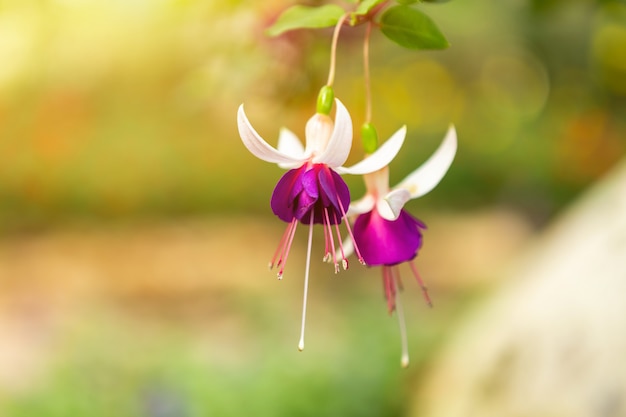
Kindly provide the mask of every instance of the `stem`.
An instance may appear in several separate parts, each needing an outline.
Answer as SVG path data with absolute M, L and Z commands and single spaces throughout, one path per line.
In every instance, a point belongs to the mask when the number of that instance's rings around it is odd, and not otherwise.
M 364 70 L 366 109 L 365 123 L 371 122 L 371 115 L 372 111 L 371 100 L 371 79 L 370 75 L 369 54 L 369 47 L 372 28 L 373 22 L 370 20 L 367 25 L 365 35 L 363 48 Z
M 334 30 L 333 35 L 331 46 L 331 52 L 329 74 L 327 84 L 327 86 L 332 86 L 334 82 L 336 62 L 336 55 L 338 39 L 340 30 L 343 24 L 348 16 L 347 12 L 346 14 L 342 15 L 336 25 Z

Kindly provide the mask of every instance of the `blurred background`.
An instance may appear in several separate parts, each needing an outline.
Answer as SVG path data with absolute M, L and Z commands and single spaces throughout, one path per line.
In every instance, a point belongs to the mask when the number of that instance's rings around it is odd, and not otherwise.
M 265 268 L 286 226 L 271 214 L 268 199 L 282 171 L 249 155 L 238 137 L 234 114 L 243 101 L 252 124 L 272 144 L 283 125 L 303 137 L 304 123 L 314 113 L 317 91 L 326 82 L 331 30 L 295 31 L 270 40 L 262 33 L 292 1 L 137 0 L 0 0 L 0 416 L 336 416 L 421 416 L 414 398 L 429 386 L 429 375 L 437 372 L 439 355 L 470 312 L 479 309 L 512 279 L 510 271 L 584 192 L 593 187 L 623 158 L 626 142 L 626 4 L 620 0 L 460 0 L 419 6 L 437 23 L 452 45 L 447 51 L 427 52 L 406 51 L 375 32 L 372 42 L 373 121 L 384 139 L 406 123 L 409 138 L 391 168 L 392 185 L 432 154 L 450 123 L 458 127 L 459 151 L 450 172 L 433 192 L 406 207 L 429 226 L 417 264 L 430 289 L 436 308 L 428 310 L 407 269 L 403 297 L 407 317 L 412 365 L 407 371 L 399 367 L 400 344 L 396 318 L 387 314 L 378 271 L 357 265 L 335 277 L 328 265 L 314 262 L 305 352 L 297 353 L 304 261 L 305 233 L 298 232 L 283 282 Z M 355 127 L 363 122 L 364 102 L 361 50 L 363 28 L 345 28 L 340 39 L 335 93 L 350 109 Z M 355 198 L 365 190 L 359 178 L 346 178 Z M 360 160 L 363 150 L 356 142 L 349 161 Z M 317 231 L 314 253 L 321 253 L 322 236 Z

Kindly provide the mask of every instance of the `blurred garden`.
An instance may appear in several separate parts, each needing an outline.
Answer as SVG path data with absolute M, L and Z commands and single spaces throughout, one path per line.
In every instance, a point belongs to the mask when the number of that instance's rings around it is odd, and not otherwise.
M 281 125 L 303 137 L 305 121 L 314 113 L 317 93 L 326 80 L 332 30 L 297 30 L 271 39 L 263 32 L 293 0 L 0 0 L 0 373 L 0 417 L 373 416 L 444 416 L 421 411 L 419 402 L 434 389 L 429 381 L 444 347 L 454 339 L 465 318 L 517 275 L 509 273 L 573 205 L 620 164 L 626 152 L 626 3 L 620 0 L 455 0 L 417 5 L 436 21 L 452 46 L 444 51 L 410 51 L 373 35 L 370 53 L 374 120 L 383 140 L 406 123 L 407 140 L 391 167 L 392 185 L 433 154 L 450 123 L 455 123 L 459 144 L 455 161 L 439 187 L 405 207 L 428 225 L 417 264 L 435 302 L 432 310 L 424 302 L 418 285 L 406 274 L 403 296 L 412 366 L 400 368 L 398 324 L 387 312 L 378 270 L 352 262 L 350 269 L 335 275 L 330 266 L 313 259 L 306 351 L 297 352 L 306 233 L 297 233 L 283 281 L 266 268 L 286 225 L 273 215 L 268 202 L 281 170 L 250 155 L 239 138 L 235 113 L 241 103 L 260 134 L 274 145 Z M 363 27 L 346 28 L 338 45 L 336 93 L 351 111 L 354 126 L 361 126 L 364 105 L 361 45 Z M 360 177 L 345 177 L 356 198 L 366 190 Z M 606 227 L 611 218 L 598 214 L 590 231 Z M 618 406 L 602 416 L 626 415 L 626 397 Z M 364 151 L 356 140 L 349 162 L 357 162 Z M 530 414 L 468 413 L 464 415 L 523 416 Z M 324 244 L 321 232 L 313 238 L 317 248 Z

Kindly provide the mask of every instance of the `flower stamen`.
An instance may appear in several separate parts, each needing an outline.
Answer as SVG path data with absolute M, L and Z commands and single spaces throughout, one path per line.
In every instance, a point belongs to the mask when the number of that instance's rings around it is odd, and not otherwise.
M 396 294 L 392 272 L 392 267 L 386 265 L 382 267 L 383 275 L 383 287 L 386 300 L 387 300 L 388 312 L 391 316 L 395 308 L 395 294 Z
M 284 250 L 284 245 L 288 238 L 289 232 L 290 234 L 291 223 L 290 223 L 284 232 L 274 253 L 268 265 L 269 270 L 273 270 L 274 266 L 278 266 L 277 259 L 280 254 L 282 258 L 282 254 Z
M 327 235 L 330 243 L 331 255 L 335 270 L 335 274 L 339 272 L 339 268 L 336 257 L 334 241 L 332 227 L 329 214 L 327 208 L 324 208 L 324 228 Z
M 345 255 L 342 242 L 342 239 L 339 227 L 339 222 L 337 221 L 336 214 L 335 215 L 335 228 L 336 234 L 338 239 L 339 251 L 341 255 L 341 261 L 343 269 L 343 270 L 347 270 L 348 268 L 348 262 Z
M 270 271 L 275 266 L 280 268 L 277 274 L 277 277 L 280 281 L 283 277 L 284 270 L 286 263 L 294 237 L 298 221 L 294 218 L 289 224 L 286 229 L 272 258 L 269 264 Z M 278 260 L 276 261 L 277 256 Z
M 352 231 L 351 227 L 346 214 L 346 211 L 340 199 L 338 199 L 343 221 L 345 222 L 348 233 L 353 243 L 354 249 L 359 261 L 362 265 L 366 265 L 366 263 L 360 252 Z
M 428 288 L 427 287 L 424 283 L 413 261 L 410 261 L 409 264 L 416 279 L 422 291 L 425 300 L 429 307 L 433 308 L 433 304 L 428 292 Z
M 332 256 L 330 250 L 330 246 L 328 231 L 326 227 L 323 227 L 324 235 L 325 248 L 324 251 L 323 262 L 329 263 L 332 259 Z

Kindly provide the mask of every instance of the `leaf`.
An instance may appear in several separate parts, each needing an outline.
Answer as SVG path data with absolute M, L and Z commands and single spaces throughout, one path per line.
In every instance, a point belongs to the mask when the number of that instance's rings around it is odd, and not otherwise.
M 419 0 L 397 0 L 399 4 L 406 5 L 417 3 Z M 425 0 L 420 0 L 422 1 L 424 1 Z
M 373 8 L 377 5 L 383 2 L 385 0 L 363 0 L 358 6 L 356 10 L 356 11 L 352 14 L 362 16 L 360 15 L 365 15 Z
M 381 15 L 380 26 L 382 33 L 391 40 L 404 47 L 411 49 L 444 49 L 448 47 L 449 43 L 432 20 L 426 15 L 420 11 L 408 6 L 403 5 L 390 8 Z
M 357 8 L 354 12 L 350 13 L 350 18 L 349 22 L 352 27 L 358 24 L 362 17 L 367 15 L 373 8 L 379 4 L 384 2 L 386 0 L 364 0 L 359 3 Z
M 265 31 L 268 36 L 277 36 L 287 31 L 306 28 L 322 28 L 334 26 L 345 12 L 342 8 L 336 5 L 326 5 L 318 7 L 311 7 L 299 5 L 295 5 L 287 9 L 282 13 L 274 24 Z

